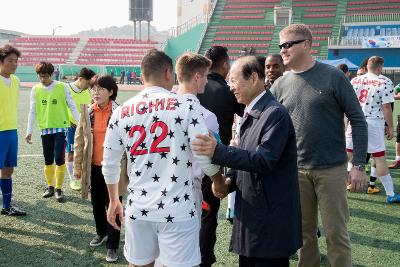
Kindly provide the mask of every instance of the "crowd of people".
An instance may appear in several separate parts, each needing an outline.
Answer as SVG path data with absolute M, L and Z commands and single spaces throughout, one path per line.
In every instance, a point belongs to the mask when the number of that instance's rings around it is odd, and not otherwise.
M 116 102 L 118 87 L 113 76 L 96 74 L 91 70 L 83 67 L 76 82 L 66 83 L 51 80 L 55 68 L 48 62 L 41 62 L 34 66 L 40 81 L 31 91 L 26 142 L 31 143 L 33 127 L 36 120 L 41 136 L 44 160 L 44 177 L 47 185 L 43 198 L 55 197 L 58 202 L 66 201 L 62 186 L 67 169 L 71 189 L 80 190 L 83 198 L 91 197 L 96 233 L 89 245 L 96 248 L 106 242 L 108 263 L 117 261 L 122 221 L 125 228 L 124 255 L 131 266 L 153 266 L 156 260 L 166 266 L 210 266 L 216 262 L 214 251 L 220 199 L 228 196 L 227 219 L 233 223 L 230 251 L 237 254 L 240 267 L 289 266 L 289 257 L 297 252 L 299 257 L 298 266 L 321 266 L 319 247 L 319 213 L 327 244 L 327 259 L 330 266 L 341 267 L 352 266 L 351 244 L 347 226 L 349 218 L 347 191 L 374 194 L 380 191 L 375 182 L 379 178 L 385 190 L 387 204 L 400 202 L 400 195 L 395 193 L 389 169 L 400 168 L 400 126 L 397 127 L 396 160 L 388 167 L 386 161 L 385 135 L 388 140 L 394 138 L 393 105 L 395 99 L 400 99 L 400 89 L 382 74 L 385 59 L 374 55 L 362 62 L 356 77 L 351 79 L 347 66 L 333 67 L 316 61 L 311 55 L 312 33 L 304 24 L 292 24 L 282 29 L 279 35 L 280 54 L 272 54 L 263 59 L 250 56 L 239 57 L 231 66 L 227 47 L 211 46 L 204 55 L 185 53 L 178 58 L 174 69 L 173 60 L 163 52 L 150 49 L 141 62 L 141 79 L 145 89 L 119 106 Z M 6 45 L 0 49 L 0 95 L 2 100 L 0 123 L 0 185 L 3 197 L 2 214 L 11 216 L 26 215 L 25 211 L 11 204 L 13 167 L 17 166 L 17 112 L 19 81 L 15 74 L 20 53 L 16 48 Z M 368 183 L 365 166 L 372 156 L 371 177 Z M 174 91 L 175 70 L 178 83 Z

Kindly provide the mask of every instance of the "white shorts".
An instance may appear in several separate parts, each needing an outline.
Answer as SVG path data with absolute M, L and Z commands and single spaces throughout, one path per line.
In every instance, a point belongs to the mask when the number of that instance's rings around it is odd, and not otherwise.
M 201 260 L 199 244 L 199 227 L 197 219 L 180 222 L 169 223 L 165 222 L 152 222 L 140 220 L 133 220 L 127 216 L 125 219 L 125 238 L 124 255 L 129 263 L 137 265 L 145 265 L 151 263 L 158 257 L 163 264 L 169 267 L 182 267 L 195 266 L 200 264 Z
M 384 125 L 372 125 L 372 123 L 368 123 L 368 153 L 374 153 L 383 152 L 386 150 L 385 145 L 385 130 Z M 350 125 L 347 129 L 346 134 L 346 147 L 347 151 L 352 151 L 353 149 L 352 131 Z

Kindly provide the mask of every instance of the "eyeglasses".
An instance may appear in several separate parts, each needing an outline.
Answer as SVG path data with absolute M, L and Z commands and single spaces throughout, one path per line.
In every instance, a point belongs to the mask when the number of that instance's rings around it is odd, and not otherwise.
M 279 50 L 280 49 L 284 48 L 287 49 L 291 48 L 294 44 L 298 44 L 309 40 L 307 39 L 303 39 L 301 40 L 289 41 L 281 44 L 277 46 L 279 46 Z
M 88 89 L 90 90 L 89 91 L 92 93 L 97 93 L 95 92 L 100 93 L 104 91 L 108 89 L 101 87 L 92 87 Z

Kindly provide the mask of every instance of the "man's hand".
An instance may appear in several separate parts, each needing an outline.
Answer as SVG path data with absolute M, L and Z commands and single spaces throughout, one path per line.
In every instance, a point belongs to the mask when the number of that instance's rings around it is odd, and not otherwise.
M 230 146 L 237 147 L 238 147 L 238 141 L 235 139 L 231 139 L 230 142 Z
M 217 183 L 218 182 L 213 182 L 212 187 L 212 189 L 214 196 L 221 199 L 225 197 L 229 194 L 229 187 L 231 180 L 228 178 L 223 177 L 226 178 L 222 181 Z
M 107 213 L 107 220 L 110 224 L 112 226 L 117 230 L 120 231 L 120 227 L 118 225 L 116 221 L 117 215 L 122 225 L 123 221 L 123 208 L 121 202 L 120 203 L 119 199 L 112 199 L 114 200 L 110 200 L 110 202 Z
M 352 168 L 349 174 L 350 184 L 351 182 L 351 187 L 350 191 L 353 192 L 361 192 L 365 190 L 365 187 L 367 183 L 367 177 L 365 172 L 363 171 L 358 170 L 356 167 L 352 167 Z
M 192 148 L 196 155 L 202 155 L 207 156 L 211 158 L 214 154 L 217 143 L 217 141 L 211 132 L 209 135 L 196 135 L 196 139 L 192 142 Z
M 25 139 L 28 144 L 32 144 L 31 137 L 33 136 L 31 134 L 27 134 L 25 138 Z
M 387 140 L 391 140 L 394 136 L 394 128 L 392 127 L 387 127 L 385 133 L 386 131 Z

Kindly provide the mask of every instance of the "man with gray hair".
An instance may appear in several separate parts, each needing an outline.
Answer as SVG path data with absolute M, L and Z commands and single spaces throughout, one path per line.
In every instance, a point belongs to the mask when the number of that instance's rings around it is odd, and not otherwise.
M 352 267 L 351 256 L 351 247 L 347 227 L 349 216 L 346 187 L 348 176 L 345 165 L 347 161 L 343 123 L 343 119 L 346 114 L 353 128 L 352 134 L 354 147 L 353 167 L 348 175 L 351 182 L 351 191 L 362 191 L 366 182 L 366 177 L 364 168 L 367 148 L 367 131 L 366 122 L 356 96 L 349 81 L 341 71 L 328 65 L 316 61 L 311 57 L 312 35 L 308 27 L 303 24 L 292 24 L 283 29 L 280 33 L 280 50 L 284 63 L 291 71 L 274 82 L 270 92 L 288 109 L 296 131 L 300 194 L 302 213 L 302 228 L 304 246 L 299 250 L 299 266 L 313 267 L 321 264 L 317 237 L 318 213 L 319 208 L 327 243 L 327 254 L 329 265 L 333 267 Z

